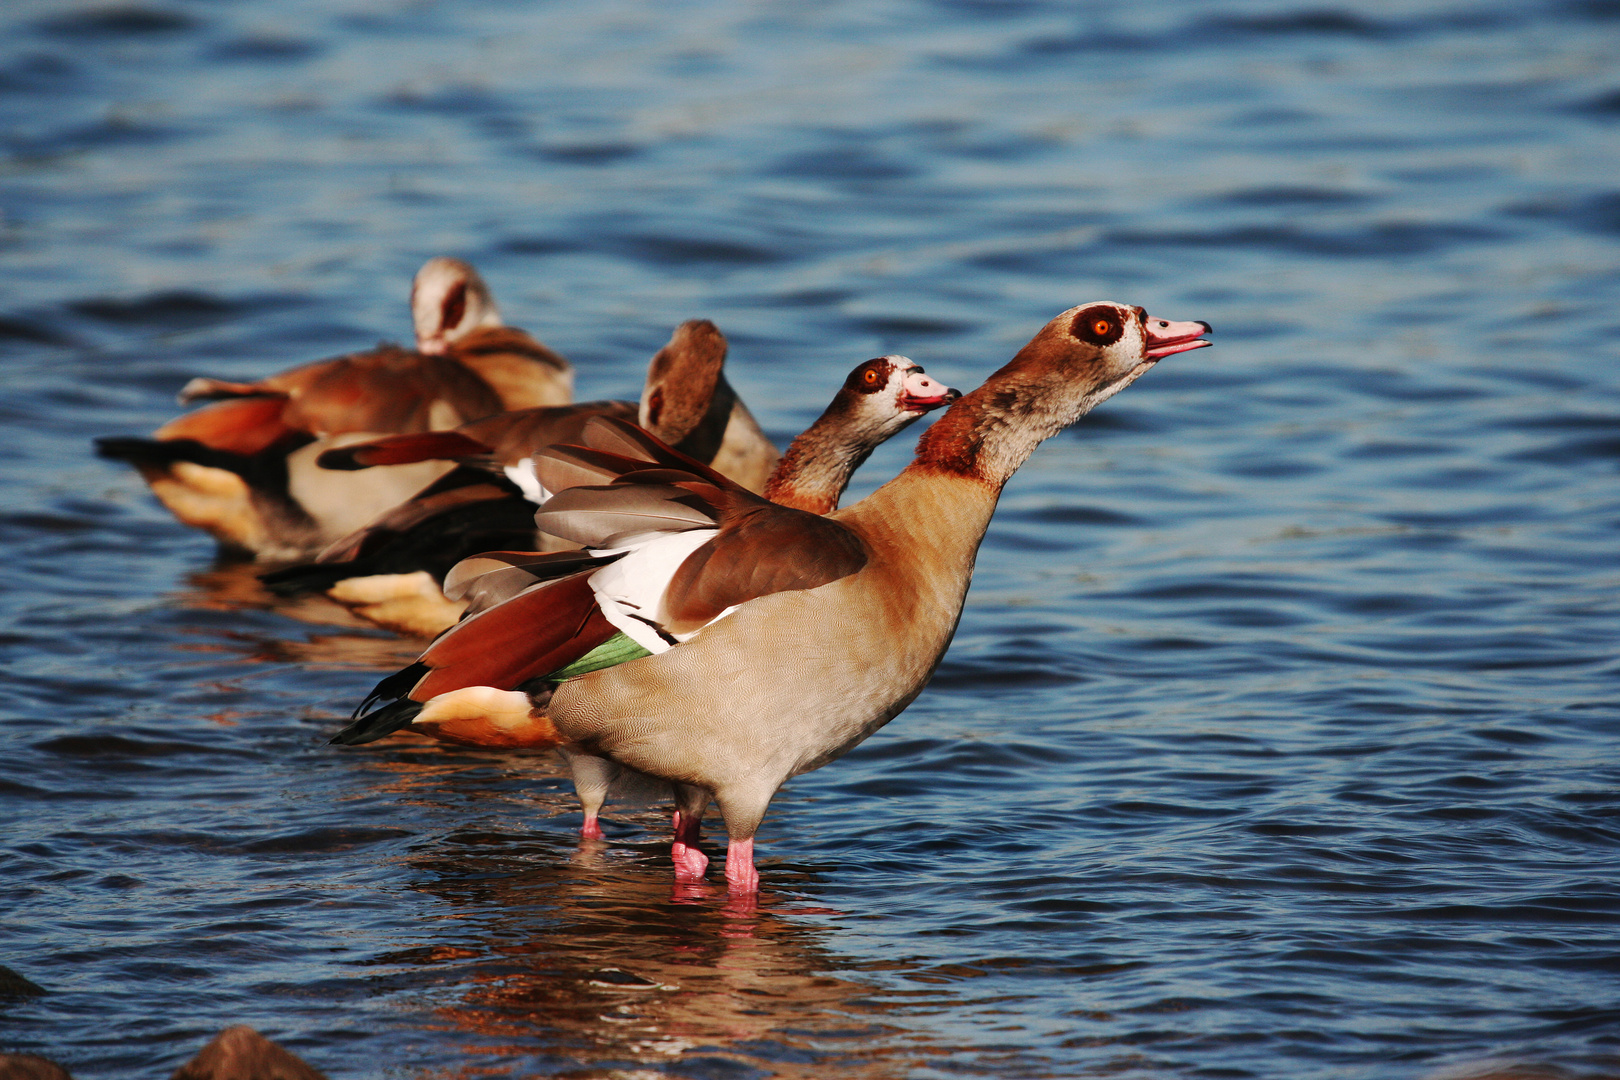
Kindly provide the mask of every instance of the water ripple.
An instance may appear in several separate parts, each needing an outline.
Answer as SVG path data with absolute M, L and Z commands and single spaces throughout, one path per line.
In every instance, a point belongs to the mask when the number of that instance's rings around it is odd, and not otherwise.
M 1611 2 L 1155 3 L 1095 10 L 1041 1 L 907 0 L 892 8 L 409 5 L 257 6 L 83 5 L 0 13 L 0 117 L 5 118 L 0 331 L 6 367 L 0 620 L 5 966 L 50 992 L 12 995 L 0 970 L 6 1048 L 53 1055 L 86 1080 L 170 1073 L 224 1025 L 251 1022 L 331 1074 L 798 1076 L 1376 1077 L 1583 1080 L 1615 1075 L 1615 791 L 1615 437 L 1617 8 Z M 716 885 L 672 886 L 665 808 L 611 808 L 606 844 L 580 844 L 568 780 L 549 756 L 449 750 L 409 736 L 344 754 L 324 744 L 367 686 L 420 651 L 318 598 L 283 602 L 157 507 L 134 475 L 89 455 L 90 437 L 155 428 L 191 375 L 245 378 L 409 334 L 409 274 L 441 252 L 477 262 L 509 317 L 576 361 L 581 397 L 632 396 L 672 324 L 708 316 L 732 341 L 727 375 L 768 430 L 784 439 L 810 420 L 856 360 L 900 350 L 960 387 L 973 387 L 1057 310 L 1103 296 L 1214 324 L 1217 348 L 1174 358 L 1038 452 L 1004 492 L 953 647 L 918 702 L 845 759 L 785 787 L 760 832 L 765 893 L 747 910 Z M 909 436 L 881 449 L 856 479 L 856 498 L 910 459 Z

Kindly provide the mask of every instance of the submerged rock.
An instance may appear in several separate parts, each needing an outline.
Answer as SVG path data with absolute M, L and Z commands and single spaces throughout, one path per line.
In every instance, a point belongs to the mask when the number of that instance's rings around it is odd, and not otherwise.
M 0 1054 L 0 1080 L 72 1080 L 71 1074 L 62 1066 L 48 1059 L 30 1054 Z
M 234 1026 L 223 1031 L 209 1043 L 190 1061 L 173 1074 L 172 1080 L 327 1080 L 326 1076 L 247 1026 Z M 9 1079 L 0 1073 L 0 1078 Z

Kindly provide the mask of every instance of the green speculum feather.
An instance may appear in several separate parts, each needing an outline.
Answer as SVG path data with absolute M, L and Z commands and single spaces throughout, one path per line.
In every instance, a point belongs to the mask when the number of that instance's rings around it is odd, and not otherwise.
M 653 654 L 620 632 L 572 663 L 554 672 L 549 676 L 550 680 L 559 682 L 594 671 L 610 667 Z

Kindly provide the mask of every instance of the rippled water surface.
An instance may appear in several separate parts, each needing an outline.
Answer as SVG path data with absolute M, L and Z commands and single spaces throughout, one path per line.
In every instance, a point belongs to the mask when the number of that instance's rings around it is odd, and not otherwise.
M 1620 1075 L 1620 754 L 1616 753 L 1620 483 L 1620 8 L 1608 0 L 719 3 L 145 0 L 111 6 L 21 1 L 0 12 L 0 305 L 4 693 L 0 785 L 0 962 L 50 991 L 0 1002 L 0 1048 L 54 1056 L 82 1079 L 165 1076 L 227 1023 L 250 1023 L 334 1076 L 1343 1078 Z M 682 318 L 712 317 L 732 339 L 731 379 L 780 442 L 808 423 L 855 361 L 900 350 L 957 386 L 974 386 L 1058 310 L 1104 297 L 1215 325 L 1217 348 L 1178 356 L 1037 453 L 1004 494 L 953 649 L 918 703 L 849 757 L 784 789 L 763 830 L 759 909 L 730 906 L 718 886 L 673 894 L 662 810 L 610 814 L 608 844 L 580 849 L 569 785 L 550 758 L 461 752 L 403 739 L 352 751 L 324 743 L 372 681 L 419 651 L 318 601 L 280 605 L 157 506 L 131 471 L 90 456 L 91 436 L 150 431 L 190 375 L 248 376 L 406 334 L 409 274 L 441 252 L 477 262 L 508 314 L 577 362 L 582 397 L 634 395 L 647 358 Z M 868 491 L 908 459 L 909 437 L 875 456 L 851 494 Z

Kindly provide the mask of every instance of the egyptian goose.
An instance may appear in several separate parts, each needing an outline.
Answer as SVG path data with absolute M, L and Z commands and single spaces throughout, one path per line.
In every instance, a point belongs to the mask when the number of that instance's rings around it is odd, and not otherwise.
M 753 491 L 764 488 L 779 455 L 723 375 L 728 342 L 712 321 L 694 320 L 683 323 L 650 362 L 640 402 L 603 401 L 502 413 L 447 431 L 395 436 L 328 450 L 317 461 L 324 468 L 351 470 L 438 459 L 465 465 L 324 550 L 315 563 L 267 573 L 261 578 L 272 591 L 285 595 L 319 589 L 371 622 L 402 632 L 431 637 L 457 622 L 466 605 L 446 599 L 438 587 L 448 569 L 466 556 L 498 548 L 531 547 L 537 542 L 533 506 L 548 497 L 533 470 L 534 455 L 552 445 L 577 441 L 585 423 L 595 416 L 630 420 Z
M 151 438 L 97 439 L 98 454 L 133 463 L 159 499 L 183 522 L 210 532 L 224 547 L 267 559 L 308 558 L 451 469 L 443 462 L 425 462 L 359 479 L 328 474 L 313 463 L 322 451 L 345 442 L 391 433 L 439 430 L 507 409 L 569 402 L 573 372 L 567 361 L 522 331 L 505 326 L 483 280 L 468 263 L 441 257 L 426 262 L 413 283 L 412 306 L 418 346 L 414 351 L 392 345 L 302 366 L 249 384 L 197 377 L 181 389 L 180 402 L 215 401 L 158 429 Z
M 764 487 L 763 495 L 768 501 L 822 516 L 835 510 L 853 475 L 877 447 L 932 410 L 959 400 L 961 393 L 927 376 L 922 366 L 904 356 L 890 355 L 871 359 L 855 367 L 823 414 L 790 445 Z
M 1070 309 L 1049 322 L 1010 362 L 951 407 L 921 438 L 914 462 L 864 501 L 822 517 L 754 500 L 721 485 L 654 474 L 601 488 L 565 490 L 540 511 L 541 528 L 595 548 L 612 547 L 655 531 L 669 534 L 641 547 L 677 546 L 695 518 L 732 526 L 728 545 L 717 537 L 667 570 L 666 585 L 620 594 L 665 647 L 649 656 L 579 673 L 538 697 L 530 722 L 551 727 L 570 764 L 586 815 L 584 834 L 598 833 L 597 813 L 617 784 L 670 784 L 677 806 L 674 857 L 678 879 L 697 879 L 708 863 L 693 841 L 708 801 L 718 803 L 729 835 L 725 876 L 734 893 L 755 893 L 754 834 L 773 795 L 787 779 L 835 760 L 901 712 L 923 689 L 955 633 L 979 548 L 1003 486 L 1039 444 L 1136 380 L 1163 357 L 1205 346 L 1208 324 L 1150 319 L 1141 308 L 1101 301 Z M 602 631 L 588 625 L 535 628 L 549 639 Z M 610 589 L 617 585 L 580 574 L 562 580 Z M 467 697 L 498 692 L 479 686 L 462 692 Z
M 676 328 L 669 341 L 650 361 L 640 402 L 594 402 L 565 409 L 530 408 L 486 416 L 451 430 L 385 437 L 329 450 L 318 460 L 322 469 L 354 470 L 428 460 L 460 461 L 504 474 L 536 503 L 548 497 L 535 479 L 530 462 L 537 451 L 574 435 L 591 415 L 629 416 L 662 440 L 707 463 L 750 490 L 761 491 L 780 455 L 724 376 L 728 342 L 710 320 L 689 320 Z
M 597 590 L 592 575 L 624 558 L 616 574 L 635 576 L 646 560 L 632 542 L 620 551 L 560 553 L 494 552 L 464 560 L 446 578 L 447 591 L 474 604 L 467 619 L 443 636 L 414 665 L 380 683 L 356 714 L 379 702 L 393 702 L 358 719 L 333 741 L 355 744 L 373 741 L 415 721 L 417 731 L 459 744 L 512 748 L 556 745 L 555 731 L 530 717 L 531 699 L 525 693 L 503 694 L 531 682 L 543 693 L 590 652 L 596 665 L 611 657 L 620 661 L 668 647 L 632 620 L 628 636 L 620 631 L 622 602 Z M 883 442 L 931 410 L 955 401 L 961 394 L 928 377 L 920 366 L 905 357 L 890 355 L 857 366 L 822 416 L 794 441 L 766 486 L 780 504 L 818 515 L 834 510 L 855 469 Z M 623 422 L 603 419 L 585 427 L 579 436 L 585 447 L 550 447 L 538 466 L 556 487 L 655 475 L 734 492 L 749 507 L 762 501 L 707 467 Z M 682 520 L 689 530 L 679 535 L 688 548 L 737 526 L 694 514 Z M 539 624 L 589 627 L 555 642 L 533 629 Z M 477 710 L 487 697 L 499 711 L 486 715 Z M 667 554 L 651 553 L 655 567 Z M 451 693 L 475 687 L 471 697 Z

